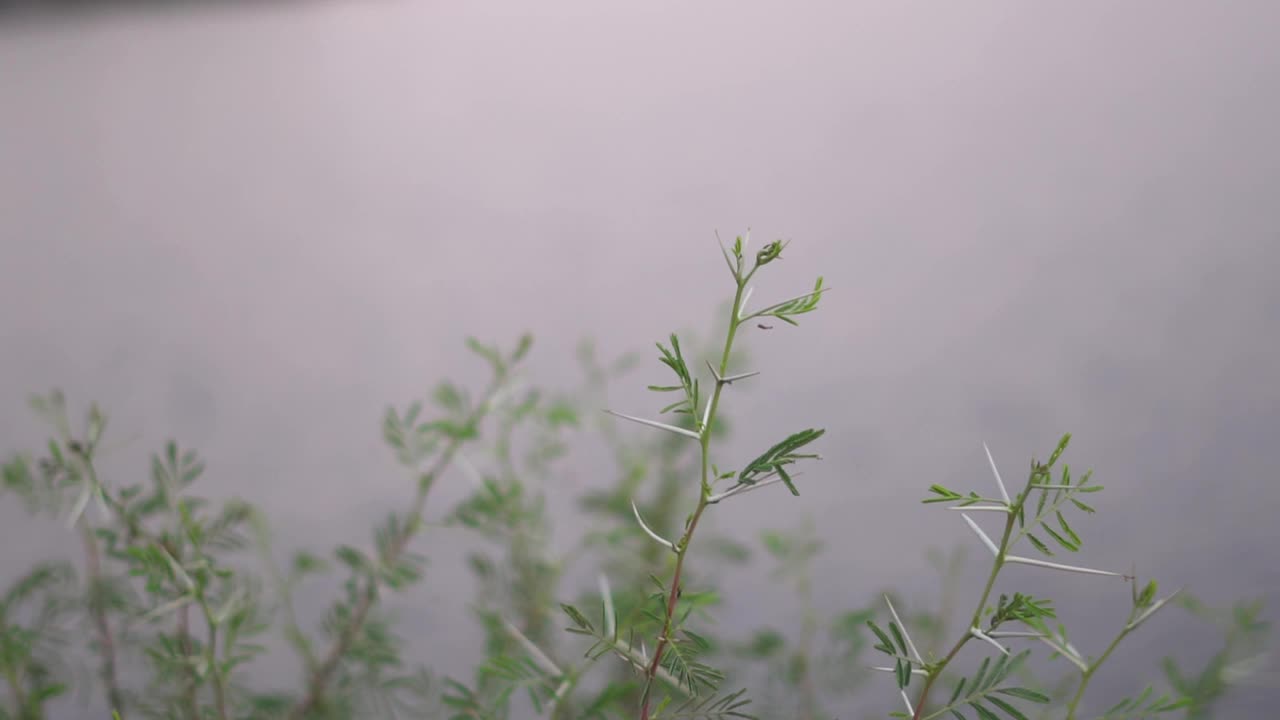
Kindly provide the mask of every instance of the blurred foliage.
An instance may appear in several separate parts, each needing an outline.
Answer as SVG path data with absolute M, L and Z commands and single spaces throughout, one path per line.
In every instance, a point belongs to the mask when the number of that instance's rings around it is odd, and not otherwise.
M 1093 511 L 1082 499 L 1097 486 L 1056 467 L 1065 439 L 1045 464 L 1033 464 L 1027 488 L 1013 499 L 932 486 L 930 500 L 963 508 L 1005 502 L 1006 532 L 987 589 L 970 623 L 956 623 L 967 557 L 957 548 L 927 554 L 942 583 L 932 602 L 918 604 L 894 590 L 869 587 L 867 597 L 832 600 L 814 562 L 827 551 L 821 530 L 808 521 L 752 530 L 746 545 L 711 523 L 692 538 L 699 512 L 744 491 L 798 492 L 792 467 L 822 431 L 794 432 L 731 471 L 712 463 L 708 449 L 731 438 L 735 426 L 710 406 L 750 358 L 742 348 L 682 334 L 659 346 L 659 361 L 677 383 L 650 389 L 679 396 L 664 432 L 624 433 L 618 416 L 605 414 L 611 387 L 638 367 L 636 354 L 603 359 L 590 342 L 577 351 L 582 380 L 576 387 L 552 391 L 530 382 L 522 367 L 533 341 L 526 335 L 507 349 L 470 339 L 466 345 L 489 376 L 480 389 L 442 380 L 420 400 L 386 410 L 382 438 L 405 474 L 405 496 L 371 530 L 367 542 L 324 549 L 278 548 L 268 519 L 244 500 L 212 501 L 198 494 L 209 471 L 199 453 L 170 440 L 151 456 L 140 479 L 101 477 L 97 466 L 109 418 L 93 404 L 75 421 L 58 391 L 32 399 L 32 408 L 50 430 L 46 445 L 4 461 L 0 494 L 61 525 L 79 542 L 78 557 L 33 567 L 0 587 L 0 720 L 56 718 L 77 697 L 109 706 L 119 719 L 449 718 L 589 720 L 648 716 L 781 718 L 882 717 L 881 682 L 893 676 L 904 698 L 925 679 L 946 690 L 921 702 L 923 717 L 1063 717 L 1059 709 L 1022 710 L 1082 688 L 1106 656 L 1085 659 L 1069 642 L 1050 601 L 1021 593 L 992 594 L 993 581 L 1013 542 L 1024 539 L 1041 553 L 1073 552 L 1082 542 L 1060 510 Z M 1182 593 L 1177 603 L 1220 629 L 1223 646 L 1202 668 L 1164 659 L 1164 690 L 1145 689 L 1117 703 L 1104 717 L 1209 717 L 1233 688 L 1259 674 L 1266 660 L 1267 630 L 1260 603 L 1215 610 Z M 428 580 L 428 553 L 465 553 L 471 576 L 471 617 L 484 657 L 466 677 L 443 677 L 406 659 L 410 648 L 431 647 L 429 638 L 407 636 L 383 601 Z M 1085 669 L 1083 680 L 1043 681 L 1024 665 L 1025 652 L 992 654 L 971 674 L 949 665 L 955 635 L 1000 646 L 999 632 L 1015 625 L 1032 630 L 1058 654 Z M 761 319 L 790 323 L 816 308 L 821 280 L 810 293 L 747 312 L 749 254 L 740 238 L 724 255 L 739 290 L 710 337 L 773 329 Z M 730 604 L 748 608 L 754 599 L 725 594 L 724 573 L 756 566 L 795 601 L 756 628 L 711 625 Z M 611 475 L 579 491 L 565 481 L 576 471 L 574 448 L 589 445 L 606 449 Z M 283 646 L 297 658 L 298 683 L 274 688 L 253 668 Z M 432 489 L 446 472 L 470 482 L 468 497 L 425 518 Z M 1134 579 L 1133 608 L 1117 642 L 1165 602 Z M 319 618 L 301 616 L 295 600 L 337 591 Z M 780 258 L 784 244 L 770 243 L 754 255 L 757 268 Z M 554 506 L 576 511 L 573 526 L 556 528 Z M 885 547 L 901 554 L 908 528 Z M 890 667 L 877 671 L 872 650 L 888 656 Z M 438 613 L 429 603 L 411 612 Z M 696 561 L 681 565 L 691 546 Z

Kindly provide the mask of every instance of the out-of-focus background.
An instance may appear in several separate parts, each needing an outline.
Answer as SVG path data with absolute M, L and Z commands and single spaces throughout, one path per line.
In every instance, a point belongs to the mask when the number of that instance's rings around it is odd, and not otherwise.
M 714 522 L 741 539 L 811 517 L 830 550 L 817 560 L 816 601 L 824 612 L 850 607 L 886 585 L 924 596 L 937 586 L 923 551 L 974 540 L 957 516 L 918 502 L 931 482 L 981 489 L 990 483 L 982 441 L 1013 478 L 1068 430 L 1076 434 L 1069 457 L 1107 485 L 1098 515 L 1082 521 L 1082 563 L 1138 570 L 1221 605 L 1250 596 L 1280 602 L 1276 437 L 1280 437 L 1280 203 L 1280 46 L 1280 6 L 1273 2 L 985 3 L 606 3 L 560 0 L 541 3 L 350 2 L 125 4 L 0 11 L 0 423 L 5 453 L 38 446 L 44 430 L 26 410 L 27 394 L 61 386 L 74 403 L 101 402 L 122 445 L 104 464 L 111 477 L 143 476 L 147 454 L 174 436 L 210 459 L 205 494 L 248 497 L 272 515 L 285 545 L 355 541 L 408 491 L 378 433 L 384 407 L 421 396 L 439 377 L 481 379 L 460 342 L 467 333 L 508 343 L 526 329 L 537 335 L 531 377 L 554 388 L 578 381 L 573 348 L 590 335 L 605 356 L 646 349 L 673 329 L 706 329 L 728 283 L 713 233 L 794 241 L 755 294 L 760 302 L 801 292 L 821 273 L 834 289 L 804 325 L 747 337 L 762 381 L 729 404 L 741 453 L 809 423 L 827 427 L 822 466 L 808 469 L 801 498 L 756 492 Z M 444 672 L 462 672 L 481 655 L 474 626 L 459 621 L 471 596 L 463 562 L 436 540 L 428 583 L 399 609 L 418 656 Z M 1083 644 L 1103 642 L 1123 619 L 1127 586 L 1010 570 L 1060 601 Z M 1133 673 L 1097 687 L 1103 698 L 1158 675 L 1156 657 L 1173 650 L 1196 656 L 1203 633 L 1186 614 L 1171 613 L 1137 635 L 1113 661 Z M 34 560 L 73 552 L 70 533 L 0 503 L 0 580 L 7 583 Z M 759 572 L 728 575 L 732 601 L 720 624 L 748 627 L 791 613 L 792 596 Z M 565 494 L 590 487 L 612 471 L 587 449 L 565 468 Z M 1241 690 L 1223 717 L 1263 717 L 1277 697 L 1274 686 Z M 614 398 L 639 412 L 652 405 L 637 388 L 665 378 L 651 361 Z M 439 488 L 442 509 L 468 492 L 457 477 Z M 271 667 L 287 685 L 297 670 L 287 657 Z

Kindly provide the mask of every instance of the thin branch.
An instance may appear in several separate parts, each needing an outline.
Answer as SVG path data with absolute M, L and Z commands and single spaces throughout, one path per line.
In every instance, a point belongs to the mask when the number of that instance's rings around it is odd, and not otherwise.
M 286 716 L 290 720 L 300 720 L 319 705 L 338 665 L 360 633 L 376 600 L 377 594 L 377 579 L 370 579 L 350 615 L 350 619 L 339 632 L 337 638 L 317 665 L 309 680 L 306 693 L 300 701 L 294 705 Z M 454 436 L 432 465 L 420 478 L 417 491 L 407 519 L 387 549 L 383 561 L 386 565 L 393 565 L 404 551 L 421 522 L 428 491 L 440 475 L 448 468 L 464 442 L 462 438 Z M 499 376 L 486 392 L 485 396 L 468 419 L 468 425 L 478 423 L 488 411 L 493 400 L 505 380 L 505 376 Z
M 197 686 L 198 682 L 194 667 L 188 666 L 187 671 L 187 681 L 184 686 L 183 701 L 191 718 L 200 718 L 197 697 Z M 193 651 L 189 629 L 189 605 L 185 605 L 178 611 L 177 626 L 178 644 L 184 656 L 190 657 Z
M 116 651 L 113 636 L 101 594 L 105 590 L 104 581 L 101 576 L 101 563 L 98 547 L 91 531 L 82 525 L 81 533 L 85 556 L 89 587 L 89 611 L 97 633 L 102 659 L 101 676 L 111 708 L 124 720 L 125 710 L 123 696 L 118 683 L 116 668 Z
M 213 678 L 213 690 L 217 715 L 220 720 L 230 720 L 226 701 L 225 680 L 217 662 L 217 625 L 208 614 L 207 604 L 205 605 L 207 632 L 206 652 L 210 667 L 209 671 Z

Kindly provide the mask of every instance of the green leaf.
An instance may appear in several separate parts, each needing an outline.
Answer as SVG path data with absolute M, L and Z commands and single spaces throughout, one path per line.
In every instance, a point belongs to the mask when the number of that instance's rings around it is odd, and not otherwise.
M 986 699 L 987 702 L 995 706 L 1016 720 L 1029 720 L 1027 716 L 1010 703 L 993 696 L 988 696 Z
M 561 602 L 561 609 L 569 616 L 571 620 L 577 627 L 575 628 L 566 628 L 570 632 L 574 632 L 582 634 L 584 630 L 586 634 L 591 634 L 595 632 L 594 626 L 578 609 L 573 606 Z
M 896 642 L 896 646 L 901 654 L 905 656 L 909 654 L 904 638 L 896 623 L 891 621 L 889 624 L 890 631 L 893 637 Z
M 779 465 L 776 470 L 783 483 L 786 486 L 793 496 L 799 496 L 800 494 L 794 484 L 792 479 L 783 466 Z
M 1073 497 L 1069 499 L 1076 507 L 1083 511 L 1087 513 L 1092 514 L 1096 512 L 1094 508 L 1088 505 Z
M 929 492 L 933 493 L 940 496 L 935 498 L 927 498 L 921 502 L 928 504 L 929 503 L 947 502 L 959 499 L 963 497 L 962 495 L 945 487 L 938 484 L 933 484 L 928 488 Z
M 533 334 L 525 333 L 518 340 L 517 345 L 512 354 L 510 360 L 512 364 L 519 363 L 527 354 L 531 348 L 534 340 Z
M 812 454 L 800 454 L 796 452 L 824 435 L 825 430 L 811 428 L 794 433 L 770 448 L 749 463 L 738 474 L 739 483 L 751 484 L 759 480 L 761 476 L 778 471 L 782 466 L 793 463 L 800 459 L 817 458 Z
M 1060 511 L 1056 511 L 1056 515 L 1063 532 L 1066 533 L 1077 547 L 1081 545 L 1082 541 L 1069 525 Z
M 433 392 L 432 398 L 437 405 L 446 411 L 460 413 L 464 411 L 466 405 L 463 392 L 453 382 L 443 381 L 438 384 Z M 416 424 L 418 412 L 421 408 L 420 404 L 415 403 L 405 417 L 404 424 L 411 426 Z
M 1042 553 L 1048 556 L 1052 556 L 1053 554 L 1051 550 L 1040 540 L 1033 534 L 1028 533 L 1026 536 L 1033 546 Z
M 889 637 L 874 621 L 869 620 L 865 624 L 875 633 L 881 644 L 875 647 L 890 655 L 895 655 L 894 644 Z
M 1071 434 L 1066 432 L 1061 439 L 1057 447 L 1051 455 L 1047 465 L 1050 466 L 1054 465 L 1066 449 L 1071 439 Z
M 360 573 L 368 571 L 370 564 L 362 552 L 348 545 L 342 545 L 335 550 L 335 555 L 339 561 L 346 565 L 354 572 Z
M 1048 704 L 1052 698 L 1039 692 L 1020 687 L 1009 687 L 1000 689 L 996 691 L 999 694 L 1015 697 L 1040 704 Z
M 977 713 L 981 720 L 1001 720 L 996 714 L 985 707 L 975 700 L 969 704 Z
M 1041 528 L 1061 546 L 1065 549 L 1071 552 L 1075 552 L 1079 549 L 1076 545 L 1059 534 L 1046 524 L 1041 524 Z

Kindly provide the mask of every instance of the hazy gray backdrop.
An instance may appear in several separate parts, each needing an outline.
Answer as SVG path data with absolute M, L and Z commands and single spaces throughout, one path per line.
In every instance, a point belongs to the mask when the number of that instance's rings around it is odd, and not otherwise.
M 4 452 L 35 447 L 44 432 L 25 410 L 26 394 L 59 385 L 76 404 L 96 399 L 112 411 L 112 437 L 128 443 L 105 463 L 112 480 L 143 475 L 147 454 L 173 435 L 210 459 L 207 494 L 247 496 L 271 512 L 287 545 L 364 539 L 369 522 L 408 492 L 378 434 L 382 409 L 420 396 L 442 375 L 480 380 L 460 342 L 467 333 L 507 342 L 527 328 L 538 335 L 532 377 L 553 386 L 575 382 L 574 345 L 591 335 L 607 355 L 645 347 L 675 328 L 703 328 L 727 287 L 713 232 L 793 239 L 786 261 L 757 288 L 760 301 L 803 291 L 818 272 L 835 288 L 804 327 L 750 335 L 762 382 L 732 401 L 742 451 L 810 422 L 826 426 L 825 463 L 807 473 L 801 499 L 754 493 L 717 521 L 740 537 L 812 517 L 832 549 L 819 560 L 818 603 L 830 613 L 861 603 L 885 585 L 932 591 L 925 548 L 974 540 L 959 520 L 917 503 L 928 483 L 988 484 L 982 440 L 1014 477 L 1068 429 L 1077 435 L 1071 455 L 1108 485 L 1099 515 L 1084 521 L 1087 563 L 1138 569 L 1222 604 L 1249 595 L 1280 601 L 1277 446 L 1280 435 L 1280 288 L 1280 143 L 1280 3 L 589 2 L 331 2 L 237 9 L 113 13 L 14 21 L 0 28 L 0 429 Z M 478 655 L 477 633 L 457 620 L 472 591 L 443 534 L 432 538 L 432 580 L 400 605 L 419 657 L 456 673 Z M 1010 571 L 1054 594 L 1096 645 L 1123 619 L 1125 586 Z M 68 534 L 0 504 L 0 582 L 8 582 L 33 560 L 74 551 Z M 1156 651 L 1209 652 L 1197 623 L 1175 611 L 1123 651 L 1116 664 L 1154 678 Z M 790 596 L 756 573 L 730 577 L 736 593 L 724 623 L 786 625 Z M 565 488 L 609 482 L 611 470 L 588 453 L 565 465 Z M 1245 690 L 1234 718 L 1258 714 L 1276 690 Z M 438 513 L 467 491 L 457 477 L 440 487 Z M 654 363 L 632 377 L 636 386 L 662 377 Z M 641 393 L 619 394 L 636 411 L 651 407 Z M 287 684 L 296 668 L 285 658 L 273 665 Z

